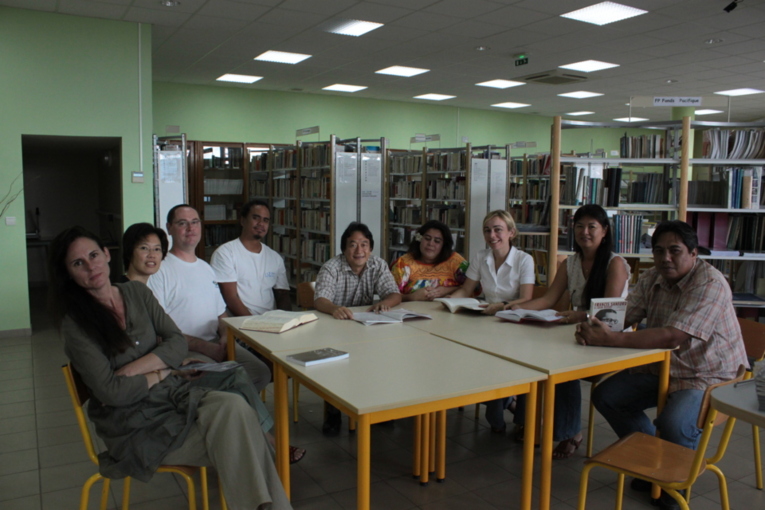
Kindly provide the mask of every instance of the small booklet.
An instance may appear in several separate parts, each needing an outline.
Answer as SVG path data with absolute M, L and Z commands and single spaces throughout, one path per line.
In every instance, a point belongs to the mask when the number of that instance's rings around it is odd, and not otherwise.
M 527 321 L 542 322 L 557 322 L 564 318 L 557 315 L 557 311 L 551 309 L 537 310 L 515 309 L 517 310 L 504 310 L 496 313 L 495 316 L 502 319 L 518 323 Z
M 361 323 L 365 325 L 400 323 L 406 320 L 417 319 L 433 319 L 430 315 L 418 313 L 404 309 L 396 309 L 378 313 L 372 312 L 358 312 L 353 314 L 353 320 Z
M 438 298 L 433 301 L 441 303 L 448 308 L 452 314 L 461 309 L 464 309 L 476 311 L 482 311 L 485 309 L 479 305 L 486 303 L 473 298 Z
M 192 370 L 214 372 L 223 372 L 242 366 L 242 363 L 231 360 L 218 363 L 214 362 L 208 362 L 190 363 L 177 368 L 181 371 L 190 371 Z
M 304 366 L 311 366 L 317 364 L 324 363 L 332 361 L 345 359 L 350 356 L 347 352 L 338 350 L 333 348 L 323 348 L 314 350 L 293 354 L 286 357 L 291 362 Z
M 279 310 L 273 310 L 257 316 L 253 316 L 245 320 L 241 325 L 241 329 L 277 333 L 281 333 L 303 324 L 317 320 L 318 318 L 314 313 L 296 312 L 291 312 Z
M 626 299 L 620 298 L 594 298 L 590 300 L 590 317 L 594 317 L 610 327 L 612 331 L 620 332 L 624 330 L 624 326 L 627 304 Z

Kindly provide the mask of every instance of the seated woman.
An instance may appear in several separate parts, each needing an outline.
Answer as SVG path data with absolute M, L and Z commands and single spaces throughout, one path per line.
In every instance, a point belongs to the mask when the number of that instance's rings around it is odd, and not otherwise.
M 465 282 L 465 272 L 469 264 L 462 256 L 453 250 L 453 239 L 449 227 L 440 221 L 430 220 L 418 229 L 409 247 L 409 251 L 394 262 L 391 271 L 404 301 L 431 301 L 437 298 L 449 296 Z
M 126 273 L 118 281 L 122 283 L 129 281 L 139 281 L 147 285 L 148 278 L 157 272 L 168 251 L 168 240 L 165 231 L 148 223 L 137 223 L 130 226 L 123 235 L 123 262 Z
M 532 257 L 512 246 L 512 239 L 518 234 L 511 214 L 503 210 L 491 211 L 484 219 L 483 224 L 484 239 L 489 248 L 478 251 L 471 261 L 466 274 L 466 282 L 450 297 L 471 297 L 478 284 L 482 286 L 486 300 L 489 304 L 483 313 L 493 315 L 497 312 L 516 303 L 527 301 L 532 297 L 535 275 Z M 494 433 L 501 433 L 505 432 L 504 409 L 513 401 L 511 397 L 487 402 L 485 415 Z
M 147 482 L 160 464 L 214 466 L 222 479 L 224 493 L 232 509 L 291 509 L 277 474 L 264 432 L 273 423 L 266 412 L 255 412 L 260 401 L 244 370 L 239 368 L 220 373 L 202 373 L 187 379 L 174 370 L 182 365 L 187 352 L 187 342 L 172 320 L 165 314 L 147 287 L 136 282 L 111 285 L 109 279 L 110 254 L 97 237 L 79 226 L 62 231 L 52 243 L 50 256 L 51 300 L 68 357 L 91 392 L 88 413 L 108 450 L 99 455 L 100 472 L 109 478 L 133 477 Z
M 613 253 L 613 239 L 606 212 L 597 204 L 581 206 L 574 215 L 574 254 L 568 257 L 565 264 L 561 264 L 551 285 L 542 297 L 511 307 L 535 310 L 550 309 L 568 289 L 573 310 L 560 312 L 566 323 L 585 322 L 592 298 L 627 297 L 630 268 L 623 258 Z M 579 380 L 557 384 L 555 398 L 554 440 L 560 442 L 553 453 L 555 459 L 569 458 L 576 451 L 583 439 L 581 432 L 581 390 Z M 523 399 L 519 399 L 518 406 L 514 419 L 516 424 L 523 424 Z

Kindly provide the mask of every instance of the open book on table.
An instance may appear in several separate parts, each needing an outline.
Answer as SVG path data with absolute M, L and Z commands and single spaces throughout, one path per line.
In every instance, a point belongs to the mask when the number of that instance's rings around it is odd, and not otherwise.
M 258 316 L 253 316 L 245 320 L 241 325 L 241 329 L 277 333 L 281 333 L 303 324 L 317 320 L 318 318 L 314 313 L 296 312 L 290 312 L 279 310 L 273 310 Z
M 461 309 L 464 309 L 476 311 L 483 311 L 484 307 L 478 306 L 486 303 L 473 298 L 438 298 L 433 301 L 441 303 L 448 308 L 452 314 Z
M 333 361 L 345 359 L 349 357 L 348 352 L 342 351 L 332 348 L 323 348 L 314 350 L 293 354 L 286 357 L 288 361 L 304 366 L 308 366 Z
M 508 321 L 516 322 L 516 323 L 529 321 L 538 322 L 555 322 L 560 321 L 563 317 L 557 315 L 557 311 L 550 309 L 538 310 L 515 309 L 517 310 L 504 310 L 496 313 L 495 316 Z
M 355 312 L 352 319 L 365 325 L 398 323 L 412 319 L 433 319 L 430 315 L 418 313 L 404 309 L 396 309 L 378 313 L 372 312 Z

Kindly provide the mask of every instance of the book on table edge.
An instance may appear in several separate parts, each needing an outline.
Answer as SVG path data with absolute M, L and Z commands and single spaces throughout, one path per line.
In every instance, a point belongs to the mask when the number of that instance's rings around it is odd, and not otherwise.
M 432 319 L 431 315 L 419 313 L 404 309 L 395 309 L 377 313 L 375 312 L 357 312 L 353 314 L 353 320 L 366 326 L 371 325 L 401 323 L 406 320 L 421 319 Z
M 590 300 L 590 317 L 595 317 L 600 320 L 605 324 L 609 326 L 612 331 L 620 332 L 624 330 L 624 326 L 627 304 L 626 298 L 594 298 Z
M 322 348 L 289 355 L 288 354 L 287 360 L 302 366 L 310 366 L 333 361 L 345 359 L 349 357 L 349 353 L 332 348 Z
M 504 310 L 496 313 L 495 316 L 501 319 L 517 323 L 526 322 L 543 322 L 552 323 L 560 321 L 563 317 L 557 315 L 557 311 L 551 309 L 537 310 L 515 309 L 517 310 Z
M 465 309 L 475 311 L 484 311 L 484 307 L 478 306 L 485 303 L 473 298 L 438 298 L 433 301 L 442 303 L 451 313 L 454 313 L 461 309 Z
M 314 313 L 296 312 L 291 312 L 279 310 L 273 310 L 260 315 L 250 317 L 245 320 L 240 327 L 240 329 L 275 333 L 281 333 L 306 323 L 312 322 L 319 319 Z

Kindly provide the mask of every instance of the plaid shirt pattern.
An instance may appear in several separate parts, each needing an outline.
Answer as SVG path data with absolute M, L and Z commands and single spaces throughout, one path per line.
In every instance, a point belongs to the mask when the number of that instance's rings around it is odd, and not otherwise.
M 354 274 L 344 255 L 339 254 L 328 261 L 322 266 L 318 274 L 315 287 L 315 299 L 326 298 L 336 305 L 348 307 L 353 306 L 372 305 L 375 293 L 382 299 L 393 293 L 400 293 L 392 274 L 382 258 L 372 255 L 360 275 Z
M 634 291 L 629 294 L 625 324 L 633 324 L 647 318 L 647 328 L 673 327 L 690 335 L 690 339 L 672 352 L 670 371 L 670 392 L 686 389 L 697 389 L 704 390 L 707 386 L 734 378 L 739 364 L 748 365 L 743 339 L 732 302 L 732 296 L 728 283 L 720 272 L 699 258 L 690 272 L 674 285 L 669 285 L 654 267 L 649 270 L 640 278 Z M 658 373 L 659 367 L 655 364 L 650 366 L 637 368 L 636 371 Z

